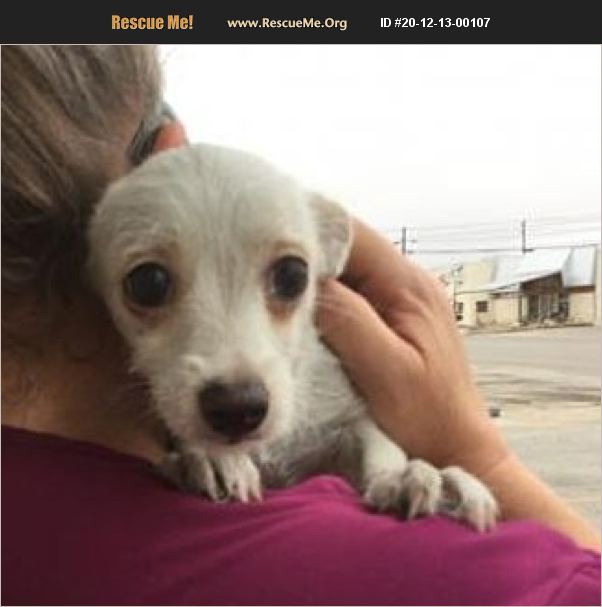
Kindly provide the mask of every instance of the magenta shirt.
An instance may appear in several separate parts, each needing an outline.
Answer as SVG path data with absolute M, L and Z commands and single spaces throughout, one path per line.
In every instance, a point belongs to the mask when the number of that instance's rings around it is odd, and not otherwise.
M 263 502 L 251 504 L 218 504 L 173 490 L 142 460 L 86 443 L 6 428 L 2 432 L 2 604 L 53 605 L 171 604 L 176 605 L 392 605 L 600 605 L 600 556 L 579 548 L 566 538 L 530 522 L 503 523 L 493 532 L 482 536 L 460 523 L 438 516 L 409 522 L 367 512 L 352 487 L 332 475 L 315 477 L 290 489 L 268 492 Z

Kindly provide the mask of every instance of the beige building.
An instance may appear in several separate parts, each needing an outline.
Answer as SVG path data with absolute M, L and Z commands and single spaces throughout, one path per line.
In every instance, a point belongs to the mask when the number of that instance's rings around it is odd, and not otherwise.
M 438 274 L 446 285 L 459 325 L 472 328 L 505 326 L 573 324 L 600 324 L 601 309 L 600 290 L 600 250 L 594 246 L 552 249 L 539 249 L 522 255 L 504 256 L 460 264 Z

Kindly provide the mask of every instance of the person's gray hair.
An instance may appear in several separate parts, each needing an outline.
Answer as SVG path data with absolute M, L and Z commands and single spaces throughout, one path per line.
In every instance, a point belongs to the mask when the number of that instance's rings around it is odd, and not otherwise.
M 22 294 L 35 295 L 42 308 L 50 308 L 63 297 L 76 293 L 83 283 L 82 272 L 85 256 L 85 226 L 93 206 L 109 182 L 128 164 L 138 164 L 147 138 L 156 129 L 161 113 L 161 79 L 156 47 L 140 45 L 34 46 L 19 45 L 2 47 L 1 117 L 2 121 L 1 154 L 2 200 L 2 293 L 11 302 Z

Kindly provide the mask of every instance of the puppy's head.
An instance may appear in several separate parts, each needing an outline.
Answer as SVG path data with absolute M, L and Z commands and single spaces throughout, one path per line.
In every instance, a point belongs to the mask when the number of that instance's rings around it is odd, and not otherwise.
M 313 333 L 312 318 L 318 278 L 337 275 L 346 263 L 350 241 L 349 217 L 338 205 L 305 191 L 261 160 L 232 150 L 202 145 L 159 154 L 109 188 L 92 218 L 89 234 L 91 278 L 111 312 L 117 326 L 132 348 L 133 368 L 150 382 L 157 411 L 171 432 L 184 441 L 198 442 L 209 449 L 247 449 L 256 444 L 277 438 L 291 424 L 296 365 L 303 355 L 303 340 Z

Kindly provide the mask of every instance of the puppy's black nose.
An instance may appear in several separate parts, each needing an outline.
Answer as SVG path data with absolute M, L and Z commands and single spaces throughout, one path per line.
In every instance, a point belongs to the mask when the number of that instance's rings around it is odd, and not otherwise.
M 229 384 L 218 382 L 211 382 L 202 389 L 199 395 L 199 403 L 202 415 L 212 429 L 232 440 L 239 439 L 256 429 L 264 419 L 267 413 L 269 396 L 263 383 L 247 381 Z

